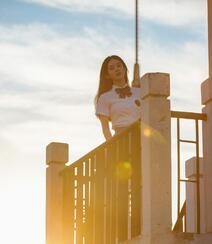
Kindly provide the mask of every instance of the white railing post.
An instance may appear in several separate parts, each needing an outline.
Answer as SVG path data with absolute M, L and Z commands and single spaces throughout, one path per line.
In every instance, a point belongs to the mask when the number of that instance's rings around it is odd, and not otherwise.
M 202 105 L 204 105 L 202 112 L 207 114 L 207 120 L 203 122 L 203 175 L 204 179 L 205 197 L 205 210 L 206 214 L 205 216 L 206 232 L 212 232 L 212 193 L 211 189 L 212 183 L 212 1 L 208 0 L 208 46 L 209 68 L 209 78 L 201 84 L 202 101 Z
M 141 79 L 141 96 L 142 100 L 141 113 L 141 138 L 142 172 L 142 227 L 143 225 L 141 243 L 144 244 L 168 244 L 172 243 L 171 227 L 172 227 L 171 195 L 171 119 L 170 102 L 168 98 L 170 95 L 170 79 L 169 74 L 163 73 L 146 73 Z
M 47 146 L 46 151 L 46 162 L 47 166 L 46 173 L 46 244 L 63 244 L 63 225 L 62 221 L 63 215 L 63 182 L 62 177 L 60 174 L 63 169 L 64 169 L 65 165 L 68 161 L 68 144 L 52 142 Z
M 205 201 L 206 221 L 205 219 L 206 225 L 206 232 L 212 232 L 212 193 L 211 189 L 212 185 L 212 78 L 208 79 L 202 83 L 201 89 L 202 93 L 202 104 L 205 105 L 201 111 L 207 115 L 207 120 L 203 122 L 203 173 L 205 189 Z
M 197 231 L 197 183 L 195 182 L 187 182 L 186 185 L 186 232 L 191 233 L 196 233 Z M 204 205 L 205 195 L 204 188 L 203 167 L 203 159 L 201 158 L 199 159 L 200 173 L 200 182 L 199 180 L 200 186 L 200 233 L 205 233 L 205 209 Z M 185 162 L 186 167 L 185 174 L 186 178 L 187 178 L 191 181 L 195 181 L 197 180 L 197 176 L 196 172 L 197 162 L 196 157 L 192 157 Z

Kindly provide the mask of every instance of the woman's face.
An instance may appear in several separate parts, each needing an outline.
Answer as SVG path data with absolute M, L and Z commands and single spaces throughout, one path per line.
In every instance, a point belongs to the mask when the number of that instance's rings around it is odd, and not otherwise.
M 117 86 L 124 85 L 126 83 L 125 78 L 126 70 L 123 64 L 120 60 L 113 58 L 108 62 L 108 74 L 109 76 L 112 80 L 114 85 L 119 85 Z

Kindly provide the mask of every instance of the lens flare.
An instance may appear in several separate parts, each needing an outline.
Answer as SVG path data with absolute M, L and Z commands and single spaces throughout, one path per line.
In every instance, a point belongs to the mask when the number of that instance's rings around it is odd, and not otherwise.
M 128 161 L 121 161 L 123 162 L 119 162 L 117 165 L 116 171 L 116 175 L 119 180 L 127 180 L 131 177 L 132 173 L 132 167 L 130 162 Z
M 145 128 L 144 130 L 144 134 L 146 137 L 150 137 L 152 133 L 151 134 L 151 129 L 149 128 Z
M 144 137 L 148 138 L 157 143 L 158 143 L 162 144 L 167 143 L 165 137 L 161 134 L 159 130 L 157 130 L 142 122 L 141 128 L 143 127 L 142 133 Z

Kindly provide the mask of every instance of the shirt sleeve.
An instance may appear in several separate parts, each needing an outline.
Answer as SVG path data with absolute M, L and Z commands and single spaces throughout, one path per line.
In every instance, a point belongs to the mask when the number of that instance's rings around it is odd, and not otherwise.
M 99 115 L 103 115 L 109 117 L 110 117 L 109 101 L 105 95 L 104 97 L 104 94 L 100 96 L 97 103 L 96 108 L 96 113 L 97 117 Z
M 141 88 L 139 87 L 140 88 L 136 87 L 132 87 L 133 90 L 135 95 L 136 95 L 137 98 L 140 98 L 141 94 Z

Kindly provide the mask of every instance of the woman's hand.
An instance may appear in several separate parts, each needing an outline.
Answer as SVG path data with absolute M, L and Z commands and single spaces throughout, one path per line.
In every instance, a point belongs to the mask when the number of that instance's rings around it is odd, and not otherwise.
M 112 138 L 112 134 L 109 127 L 109 119 L 108 117 L 103 115 L 99 115 L 99 117 L 101 124 L 103 133 L 106 140 L 110 140 L 108 139 Z
M 132 83 L 132 87 L 135 87 L 140 88 L 140 79 L 139 81 L 137 80 L 133 80 Z

